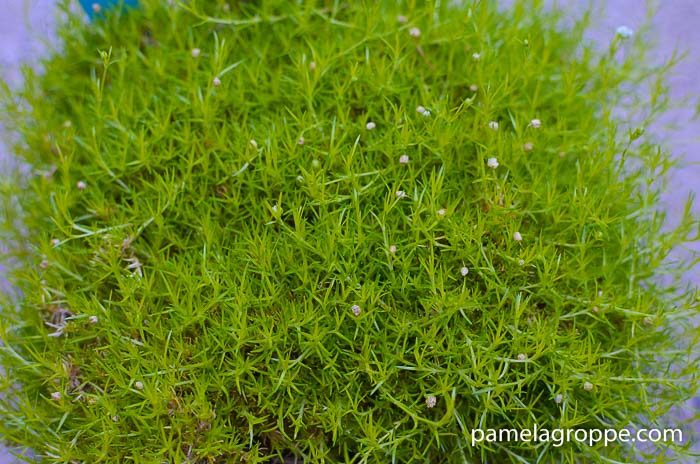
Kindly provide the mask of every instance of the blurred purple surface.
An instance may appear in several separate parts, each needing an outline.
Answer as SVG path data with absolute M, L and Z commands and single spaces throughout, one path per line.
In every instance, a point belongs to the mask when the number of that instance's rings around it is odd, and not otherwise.
M 659 61 L 669 58 L 675 50 L 687 51 L 688 55 L 677 67 L 671 81 L 671 96 L 675 99 L 682 99 L 689 96 L 697 100 L 700 94 L 700 0 L 664 0 L 654 18 L 650 44 L 653 48 L 653 56 Z M 1 0 L 0 21 L 0 77 L 15 86 L 21 83 L 19 64 L 23 62 L 35 62 L 36 58 L 51 49 L 56 0 Z M 671 223 L 677 221 L 683 210 L 685 200 L 691 192 L 697 193 L 700 188 L 700 122 L 692 119 L 694 112 L 691 105 L 675 110 L 665 117 L 662 123 L 676 125 L 673 129 L 657 129 L 658 133 L 668 139 L 666 145 L 683 163 L 683 168 L 675 171 L 663 198 Z M 636 30 L 645 20 L 644 0 L 603 0 L 596 3 L 605 7 L 604 19 L 596 25 L 591 37 L 603 43 L 609 41 L 618 25 L 626 25 Z M 4 148 L 0 145 L 0 172 L 7 170 L 12 160 Z M 570 6 L 574 15 L 578 5 L 588 5 L 588 0 L 560 0 L 560 4 Z M 687 280 L 697 286 L 700 282 L 700 268 L 696 268 L 687 275 Z M 0 450 L 0 464 L 9 464 L 14 462 L 10 454 Z M 697 398 L 687 409 L 697 411 L 700 407 L 700 402 Z M 700 424 L 695 424 L 696 436 L 700 431 Z M 696 204 L 695 214 L 700 216 L 700 208 Z M 700 253 L 700 246 L 696 244 L 694 250 Z M 0 281 L 2 281 L 2 268 L 0 268 Z

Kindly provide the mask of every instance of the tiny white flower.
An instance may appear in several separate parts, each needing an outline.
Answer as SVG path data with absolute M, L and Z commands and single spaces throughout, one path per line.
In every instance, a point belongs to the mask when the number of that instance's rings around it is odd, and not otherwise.
M 134 383 L 134 387 L 138 390 L 142 390 L 144 389 L 144 385 L 141 381 L 137 381 Z
M 56 391 L 56 392 L 51 393 L 51 399 L 55 401 L 59 401 L 62 399 L 62 395 L 60 392 Z
M 616 29 L 616 34 L 623 39 L 627 39 L 632 37 L 634 34 L 634 30 L 625 25 L 622 25 Z
M 374 122 L 370 121 L 371 122 L 367 122 L 366 127 L 367 130 L 374 130 L 376 128 L 376 124 Z
M 525 354 L 521 353 L 517 355 L 518 362 L 519 361 L 524 361 L 528 358 L 527 357 Z
M 603 296 L 603 292 L 604 291 L 600 290 L 598 292 L 598 297 L 602 297 Z
M 471 92 L 477 92 L 478 90 L 478 86 L 475 84 L 471 84 L 469 88 Z
M 533 150 L 534 146 L 535 145 L 531 142 L 526 142 L 523 146 L 523 150 L 527 152 L 529 152 Z
M 409 30 L 409 32 L 410 36 L 416 38 L 420 37 L 421 33 L 421 31 L 419 28 L 415 27 L 414 27 Z
M 99 13 L 101 10 L 101 5 L 98 3 L 93 3 L 91 6 L 92 11 L 95 13 Z
M 72 122 L 71 120 L 67 120 L 63 122 L 63 127 L 66 128 L 66 129 L 71 127 L 72 126 Z
M 593 306 L 591 309 L 592 312 L 597 313 L 601 310 L 600 309 L 598 306 Z
M 401 190 L 399 190 L 396 193 L 396 197 L 399 199 L 403 199 L 408 197 L 406 196 L 408 196 L 406 192 Z
M 586 381 L 583 386 L 584 390 L 588 391 L 592 391 L 594 387 L 592 383 L 587 381 Z
M 408 18 L 404 15 L 398 15 L 397 18 L 397 22 L 404 24 L 408 22 Z
M 51 239 L 51 245 L 54 246 L 54 247 L 59 245 L 60 244 L 60 240 L 56 238 L 52 238 L 54 239 Z
M 492 169 L 494 169 L 498 168 L 499 164 L 497 158 L 493 157 L 489 157 L 487 161 L 487 166 Z
M 442 217 L 446 215 L 446 209 L 442 208 L 437 211 L 437 215 Z
M 465 266 L 460 269 L 460 274 L 463 276 L 467 276 L 469 272 L 469 271 L 468 267 Z
M 118 415 L 114 415 L 113 417 L 112 415 L 112 420 L 113 422 L 117 422 L 119 421 L 119 417 Z
M 390 245 L 389 250 L 389 251 L 391 254 L 395 254 L 397 251 L 397 246 L 395 245 Z
M 430 395 L 426 397 L 426 404 L 427 408 L 431 408 L 435 407 L 437 402 L 437 398 L 435 396 L 431 395 Z
M 41 261 L 39 265 L 41 269 L 47 269 L 49 266 L 49 261 L 45 259 Z
M 422 114 L 424 114 L 426 110 L 426 108 L 421 105 L 419 105 L 416 109 L 417 113 Z
M 563 400 L 563 395 L 561 394 L 557 394 L 554 399 L 554 402 L 557 404 L 561 404 Z
M 252 147 L 256 149 L 258 148 L 258 145 L 256 141 L 257 140 L 251 139 L 249 142 Z
M 513 239 L 516 241 L 522 241 L 522 238 L 523 240 L 521 233 L 519 231 L 515 231 L 513 235 Z
M 361 314 L 361 310 L 360 306 L 355 304 L 351 308 L 351 310 L 355 316 L 359 316 Z
M 518 263 L 520 266 L 524 266 L 525 265 L 525 261 L 523 259 L 519 259 L 518 262 Z
M 479 53 L 473 53 L 472 56 L 473 60 L 477 61 L 481 59 L 481 54 Z
M 422 116 L 426 117 L 430 117 L 431 115 L 431 111 L 427 109 L 422 113 Z
M 299 138 L 297 142 L 298 145 L 303 146 L 305 144 L 305 140 L 303 136 L 299 137 Z
M 212 82 L 213 86 L 215 87 L 219 87 L 221 84 L 222 83 L 219 77 L 215 77 Z
M 276 204 L 271 207 L 273 213 L 277 214 L 279 211 L 279 206 Z
M 409 156 L 405 154 L 399 157 L 399 163 L 404 165 L 409 163 Z
M 198 48 L 193 48 L 191 51 L 191 55 L 193 58 L 197 58 L 200 56 L 201 52 L 202 51 Z
M 498 130 L 499 126 L 499 123 L 496 121 L 491 121 L 488 123 L 488 127 L 493 130 Z
M 139 259 L 135 256 L 125 259 L 129 264 L 127 267 L 128 270 L 132 270 L 135 272 L 132 272 L 140 277 L 142 277 L 143 276 L 142 267 L 143 266 Z
M 309 68 L 311 71 L 315 71 L 317 69 L 317 65 L 315 61 L 311 61 L 309 64 Z
M 94 325 L 98 323 L 98 316 L 94 315 L 91 315 L 88 320 L 89 320 L 89 323 Z
M 303 183 L 304 181 L 304 177 L 302 175 L 298 175 L 296 178 L 296 181 L 299 183 Z
M 539 119 L 535 118 L 536 119 L 532 119 L 529 125 L 533 128 L 535 129 L 539 129 L 541 126 L 541 122 Z
M 81 180 L 76 183 L 76 187 L 80 190 L 84 190 L 88 187 L 87 186 L 86 182 Z

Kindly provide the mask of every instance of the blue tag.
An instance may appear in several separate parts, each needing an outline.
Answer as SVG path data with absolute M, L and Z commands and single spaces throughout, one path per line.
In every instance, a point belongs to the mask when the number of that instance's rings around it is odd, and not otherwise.
M 110 8 L 122 4 L 128 6 L 135 6 L 138 4 L 138 0 L 80 0 L 81 4 L 91 18 L 98 16 L 105 11 Z

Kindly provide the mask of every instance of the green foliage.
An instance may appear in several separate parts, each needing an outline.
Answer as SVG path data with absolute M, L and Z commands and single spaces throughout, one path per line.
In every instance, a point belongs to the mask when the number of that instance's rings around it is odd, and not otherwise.
M 62 29 L 64 49 L 46 61 L 41 76 L 28 71 L 26 86 L 6 102 L 10 126 L 22 136 L 16 151 L 33 173 L 4 180 L 5 239 L 12 242 L 12 280 L 22 298 L 7 298 L 0 328 L 4 395 L 0 401 L 0 431 L 8 442 L 30 448 L 47 463 L 276 462 L 296 456 L 305 462 L 462 463 L 625 461 L 638 450 L 623 444 L 484 443 L 471 447 L 471 428 L 567 428 L 664 426 L 670 408 L 691 395 L 698 369 L 689 322 L 698 309 L 697 291 L 676 285 L 686 265 L 668 260 L 669 252 L 697 232 L 689 209 L 677 229 L 664 228 L 657 195 L 672 161 L 644 129 L 667 105 L 661 70 L 646 67 L 641 41 L 612 36 L 609 49 L 596 52 L 584 39 L 586 20 L 562 27 L 559 13 L 525 0 L 502 12 L 491 2 L 299 2 L 231 2 L 192 0 L 172 7 L 155 1 L 86 26 L 73 16 Z M 626 129 L 612 113 L 623 103 L 643 110 L 644 120 Z M 679 450 L 650 451 L 658 462 L 670 462 Z M 673 277 L 661 286 L 658 275 Z

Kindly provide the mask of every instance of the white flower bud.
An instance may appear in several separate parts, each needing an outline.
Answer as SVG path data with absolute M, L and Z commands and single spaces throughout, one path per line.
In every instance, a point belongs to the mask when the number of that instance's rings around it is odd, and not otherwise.
M 633 30 L 627 26 L 624 25 L 619 27 L 616 30 L 616 35 L 623 39 L 627 39 L 632 37 L 634 34 L 634 30 Z

